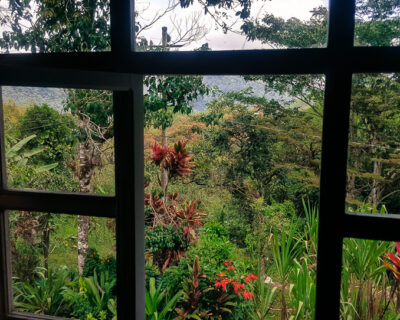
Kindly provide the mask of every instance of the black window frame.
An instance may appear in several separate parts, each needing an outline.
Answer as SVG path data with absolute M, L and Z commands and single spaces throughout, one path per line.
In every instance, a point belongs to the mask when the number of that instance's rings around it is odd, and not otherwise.
M 111 197 L 94 195 L 12 190 L 7 188 L 4 149 L 4 131 L 2 117 L 0 112 L 0 149 L 1 155 L 0 178 L 0 319 L 14 320 L 21 319 L 60 319 L 56 317 L 40 316 L 12 311 L 10 260 L 8 246 L 8 221 L 7 210 L 29 210 L 117 218 L 117 278 L 118 283 L 117 302 L 119 319 L 144 319 L 144 231 L 143 130 L 143 74 L 237 75 L 246 74 L 324 74 L 326 78 L 323 126 L 322 165 L 320 184 L 320 211 L 318 253 L 316 319 L 340 319 L 340 290 L 343 238 L 348 237 L 393 241 L 400 240 L 400 215 L 369 215 L 345 213 L 346 175 L 349 115 L 352 78 L 353 73 L 387 73 L 400 72 L 400 47 L 354 47 L 355 0 L 330 0 L 328 44 L 326 48 L 205 52 L 134 52 L 134 0 L 111 0 L 111 33 L 112 51 L 100 53 L 0 54 L 0 86 L 13 85 L 79 88 L 98 88 L 114 90 L 116 195 Z

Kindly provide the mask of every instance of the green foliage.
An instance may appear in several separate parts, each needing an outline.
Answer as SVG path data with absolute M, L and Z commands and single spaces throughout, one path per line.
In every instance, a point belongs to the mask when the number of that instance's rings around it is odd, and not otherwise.
M 98 274 L 108 274 L 110 281 L 116 279 L 116 273 L 117 263 L 115 257 L 111 256 L 101 258 L 98 252 L 93 248 L 89 248 L 87 257 L 85 261 L 85 267 L 82 275 L 85 277 L 95 277 L 95 272 Z
M 79 141 L 86 141 L 86 139 L 92 139 L 97 142 L 104 142 L 112 137 L 113 137 L 113 109 L 112 92 L 108 91 L 76 89 L 67 91 L 68 95 L 64 105 L 64 110 L 70 112 L 80 120 L 79 131 Z
M 145 309 L 146 319 L 153 320 L 158 320 L 171 319 L 171 314 L 174 310 L 175 305 L 180 298 L 182 294 L 180 291 L 170 298 L 167 294 L 166 290 L 162 291 L 161 286 L 156 287 L 155 280 L 154 278 L 150 278 L 149 287 L 145 289 Z
M 54 315 L 56 316 L 68 313 L 70 306 L 70 302 L 64 299 L 62 292 L 68 276 L 68 274 L 65 270 L 58 273 L 50 273 L 46 279 L 42 273 L 41 277 L 32 284 L 21 281 L 16 281 L 14 284 L 14 305 L 18 310 L 37 314 L 50 315 Z
M 17 167 L 21 167 L 25 165 L 30 157 L 45 150 L 43 148 L 39 148 L 32 150 L 24 150 L 24 147 L 28 142 L 36 137 L 36 135 L 31 135 L 17 142 L 12 146 L 8 143 L 6 143 L 6 150 L 7 150 L 5 155 L 8 165 L 15 163 Z M 7 136 L 7 142 L 14 142 L 10 136 Z
M 48 1 L 36 0 L 27 0 L 22 2 L 18 1 L 10 1 L 8 14 L 4 19 L 0 20 L 1 25 L 7 24 L 11 26 L 11 30 L 7 29 L 2 35 L 0 39 L 0 47 L 8 51 L 12 49 L 21 49 L 35 53 L 38 52 L 66 52 L 89 51 L 99 51 L 104 50 L 110 47 L 110 5 L 108 0 L 93 1 L 86 1 L 83 3 L 77 0 L 71 1 L 62 1 L 52 0 Z M 28 26 L 22 29 L 22 25 Z
M 12 266 L 13 276 L 20 280 L 22 282 L 33 283 L 35 278 L 37 269 L 40 265 L 39 250 L 36 245 L 27 243 L 21 240 L 19 240 L 14 243 L 14 247 L 12 249 Z
M 113 310 L 112 304 L 115 302 L 114 298 L 113 289 L 116 283 L 115 274 L 113 277 L 106 271 L 97 273 L 95 269 L 93 276 L 87 277 L 80 277 L 78 283 L 70 281 L 66 287 L 64 287 L 63 294 L 64 299 L 72 304 L 73 308 L 71 314 L 80 318 L 88 316 L 89 317 L 97 317 L 105 320 L 107 315 L 111 315 Z M 111 309 L 108 307 L 110 303 Z
M 188 242 L 183 238 L 182 231 L 177 229 L 172 226 L 168 225 L 165 226 L 161 225 L 156 225 L 151 232 L 149 229 L 147 229 L 145 241 L 145 246 L 149 251 L 153 253 L 153 259 L 158 264 L 159 270 L 163 270 L 163 265 L 167 256 L 169 252 L 185 250 L 188 246 Z
M 144 79 L 144 84 L 147 88 L 147 93 L 144 98 L 145 116 L 145 121 L 146 125 L 164 129 L 172 125 L 172 120 L 173 114 L 178 113 L 189 114 L 192 110 L 190 103 L 199 97 L 208 94 L 209 90 L 205 84 L 203 84 L 202 77 L 198 76 L 168 76 L 164 77 L 154 76 L 149 76 Z
M 33 164 L 48 165 L 56 162 L 63 166 L 71 157 L 72 149 L 75 143 L 74 130 L 76 127 L 74 120 L 70 115 L 57 113 L 57 111 L 45 104 L 41 106 L 36 105 L 27 109 L 24 114 L 18 120 L 17 126 L 15 128 L 15 134 L 18 139 L 22 139 L 30 135 L 36 135 L 36 137 L 27 141 L 26 146 L 29 150 L 38 150 L 43 149 L 42 151 L 32 155 L 31 161 Z
M 254 320 L 266 320 L 270 318 L 271 308 L 275 299 L 275 295 L 277 288 L 273 288 L 270 286 L 264 283 L 264 279 L 260 276 L 259 279 L 254 282 L 254 288 L 253 292 L 255 297 L 250 301 L 250 306 L 249 306 L 247 315 L 249 319 Z
M 198 258 L 200 264 L 206 274 L 211 275 L 223 271 L 223 262 L 233 258 L 236 254 L 236 246 L 229 241 L 226 231 L 220 223 L 213 221 L 209 221 L 204 226 L 200 235 L 199 241 L 195 247 L 189 247 L 188 256 L 192 259 Z
M 315 276 L 315 272 L 312 265 L 310 265 L 310 261 L 304 257 L 302 263 L 295 261 L 296 265 L 292 276 L 294 283 L 291 291 L 291 295 L 293 302 L 297 309 L 295 319 L 307 319 L 311 320 L 315 318 L 316 287 Z

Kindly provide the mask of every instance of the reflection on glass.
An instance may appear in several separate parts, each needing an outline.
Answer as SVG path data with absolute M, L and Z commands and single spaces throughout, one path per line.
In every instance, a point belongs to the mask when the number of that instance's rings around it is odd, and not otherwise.
M 0 0 L 0 53 L 77 52 L 110 51 L 110 9 L 109 0 L 85 1 L 77 0 L 61 1 L 28 0 L 22 1 Z
M 116 314 L 116 273 L 115 220 L 108 218 L 100 218 L 92 217 L 88 218 L 89 227 L 83 236 L 80 227 L 80 216 L 22 211 L 13 211 L 9 213 L 10 229 L 11 264 L 13 280 L 13 292 L 14 298 L 13 305 L 15 310 L 43 315 L 50 315 L 78 319 L 112 319 Z
M 341 296 L 341 319 L 393 319 L 397 317 L 399 313 L 399 305 L 398 301 L 399 293 L 398 280 L 400 267 L 399 248 L 395 249 L 395 243 L 389 242 L 370 240 L 346 238 L 343 244 L 343 262 Z
M 145 188 L 146 300 L 147 305 L 152 305 L 160 296 L 150 294 L 158 288 L 158 293 L 165 295 L 157 308 L 146 310 L 149 318 L 169 305 L 168 317 L 183 319 L 195 315 L 203 319 L 260 319 L 279 319 L 288 315 L 311 320 L 314 314 L 320 162 L 322 121 L 324 90 L 324 75 L 251 76 L 145 76 Z
M 265 1 L 261 0 L 227 1 L 222 0 L 216 1 L 141 0 L 136 2 L 137 13 L 136 20 L 137 51 L 182 51 L 215 50 L 237 50 L 283 48 L 293 48 L 326 47 L 327 38 L 328 0 L 279 0 Z
M 114 194 L 114 169 L 112 92 L 96 90 L 78 90 L 47 88 L 13 87 L 2 87 L 2 94 L 5 134 L 7 173 L 9 187 L 13 188 L 56 191 L 85 192 L 104 194 Z
M 382 213 L 388 212 L 396 213 L 400 212 L 398 182 L 400 177 L 398 167 L 400 159 L 399 119 L 400 87 L 399 74 L 354 74 L 353 79 L 352 96 L 350 114 L 349 145 L 349 151 L 347 171 L 347 196 L 346 200 L 349 210 L 354 211 Z
M 358 0 L 356 2 L 356 14 L 355 35 L 354 46 L 400 46 L 400 5 L 399 1 L 387 0 L 372 1 Z

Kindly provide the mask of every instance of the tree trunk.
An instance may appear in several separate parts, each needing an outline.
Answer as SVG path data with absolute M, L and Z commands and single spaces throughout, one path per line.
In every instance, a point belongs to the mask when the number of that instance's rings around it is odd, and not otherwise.
M 287 308 L 285 296 L 285 281 L 282 282 L 281 293 L 281 320 L 286 320 L 287 316 Z
M 80 161 L 79 170 L 79 188 L 80 192 L 89 193 L 91 180 L 93 176 L 95 167 L 100 165 L 100 152 L 99 146 L 95 143 L 90 141 L 86 141 L 80 145 L 79 154 Z M 89 244 L 88 243 L 88 236 L 90 221 L 90 217 L 86 216 L 82 216 L 78 215 L 78 269 L 80 274 L 82 274 L 85 266 L 85 261 L 87 256 Z
M 376 207 L 379 203 L 381 199 L 383 189 L 382 182 L 378 180 L 373 178 L 372 182 L 372 186 L 368 199 L 369 203 L 370 203 Z M 374 161 L 373 164 L 373 174 L 381 176 L 382 174 L 382 162 L 378 161 Z

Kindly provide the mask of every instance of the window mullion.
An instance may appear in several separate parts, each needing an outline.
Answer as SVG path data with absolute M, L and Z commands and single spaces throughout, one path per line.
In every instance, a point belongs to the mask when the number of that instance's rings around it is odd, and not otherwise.
M 114 92 L 115 164 L 116 179 L 117 223 L 117 305 L 119 318 L 144 320 L 144 190 L 143 111 L 142 76 L 132 76 L 132 84 L 133 90 Z
M 128 58 L 130 52 L 134 51 L 135 43 L 135 28 L 134 17 L 135 13 L 134 8 L 134 0 L 111 0 L 111 50 L 115 57 L 123 57 Z M 115 61 L 117 64 L 123 62 L 120 58 L 119 60 Z

